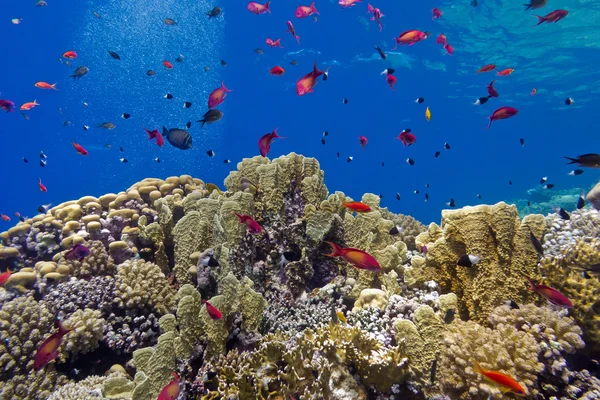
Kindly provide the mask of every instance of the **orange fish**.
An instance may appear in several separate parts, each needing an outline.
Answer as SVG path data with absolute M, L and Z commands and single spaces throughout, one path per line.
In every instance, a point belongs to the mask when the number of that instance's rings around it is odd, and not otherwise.
M 270 70 L 270 74 L 273 75 L 279 76 L 283 75 L 285 71 L 284 70 L 281 66 L 275 66 Z
M 7 271 L 1 274 L 0 275 L 0 287 L 4 285 L 5 284 L 12 273 L 12 271 L 8 270 Z
M 496 65 L 494 64 L 487 64 L 478 70 L 477 73 L 488 72 L 489 72 L 495 69 L 496 67 Z
M 78 154 L 85 156 L 86 156 L 89 154 L 87 150 L 85 149 L 80 145 L 74 142 L 71 142 L 73 146 L 76 150 Z
M 63 54 L 63 58 L 72 59 L 76 59 L 77 57 L 77 53 L 74 51 L 68 51 Z
M 348 209 L 354 212 L 360 213 L 372 211 L 371 207 L 361 202 L 346 202 L 343 198 L 341 202 L 343 207 Z
M 532 95 L 530 96 L 535 96 L 537 92 L 537 89 L 535 88 L 533 88 L 530 94 Z
M 324 243 L 328 243 L 332 248 L 332 253 L 328 254 L 324 254 L 324 256 L 335 257 L 341 257 L 348 262 L 354 265 L 356 268 L 371 271 L 378 272 L 381 268 L 377 260 L 367 253 L 361 250 L 353 248 L 342 248 L 335 243 L 324 241 Z
M 49 336 L 38 348 L 34 360 L 34 370 L 39 371 L 47 364 L 58 357 L 59 353 L 58 349 L 61 344 L 63 337 L 74 329 L 66 329 L 59 320 L 58 322 L 58 331 Z
M 327 71 L 322 71 L 318 69 L 315 61 L 313 71 L 308 73 L 302 78 L 296 82 L 296 91 L 299 96 L 302 96 L 308 93 L 312 93 L 314 88 L 317 83 L 317 78 L 325 73 Z
M 224 100 L 226 96 L 226 93 L 233 91 L 227 88 L 226 88 L 223 81 L 221 85 L 221 87 L 215 89 L 210 93 L 208 101 L 208 109 L 212 109 L 221 104 Z
M 35 99 L 33 102 L 27 102 L 22 105 L 21 104 L 20 110 L 23 111 L 28 111 L 37 106 L 40 105 Z
M 56 87 L 56 83 L 51 85 L 51 84 L 44 82 L 40 81 L 35 84 L 35 87 L 42 89 L 47 89 L 58 90 Z
M 418 30 L 409 30 L 401 33 L 398 38 L 394 38 L 395 42 L 395 47 L 391 50 L 395 50 L 399 44 L 412 46 L 412 45 L 428 38 L 431 32 L 422 32 Z
M 8 215 L 2 214 L 0 214 L 0 218 L 4 221 L 8 222 L 12 220 L 11 219 Z
M 42 181 L 40 177 L 39 180 L 39 187 L 40 191 L 45 192 L 47 192 L 47 188 L 42 184 Z
M 525 389 L 514 379 L 500 372 L 488 370 L 484 370 L 477 361 L 473 360 L 473 371 L 482 375 L 489 380 L 499 386 L 502 392 L 511 392 L 517 395 L 522 396 L 526 395 Z
M 173 67 L 173 66 L 169 61 L 165 60 L 163 61 L 163 65 L 164 65 L 166 69 L 172 69 Z
M 507 76 L 513 73 L 514 71 L 514 69 L 513 68 L 510 68 L 500 71 L 497 72 L 497 75 L 502 76 Z
M 174 400 L 178 397 L 180 389 L 178 376 L 173 371 L 173 380 L 163 387 L 157 399 L 158 400 Z

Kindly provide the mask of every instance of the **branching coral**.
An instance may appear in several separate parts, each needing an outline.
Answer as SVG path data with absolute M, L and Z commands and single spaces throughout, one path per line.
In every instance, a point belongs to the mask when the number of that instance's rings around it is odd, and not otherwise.
M 92 277 L 110 275 L 114 275 L 116 271 L 116 267 L 112 259 L 107 252 L 102 242 L 96 240 L 88 244 L 90 250 L 90 254 L 86 258 L 81 261 L 77 260 L 72 260 L 68 261 L 62 257 L 61 262 L 69 265 L 71 271 L 71 275 L 81 278 L 88 279 Z
M 57 315 L 62 318 L 67 318 L 77 310 L 82 310 L 86 308 L 91 308 L 99 310 L 104 317 L 109 314 L 114 306 L 115 290 L 114 278 L 110 277 L 102 277 L 94 277 L 89 280 L 75 279 L 56 285 L 48 292 L 44 298 L 44 302 L 52 313 Z
M 73 358 L 91 351 L 98 347 L 99 342 L 103 336 L 103 328 L 105 321 L 101 316 L 100 310 L 85 309 L 75 311 L 64 323 L 65 327 L 73 330 L 64 338 L 61 344 L 61 359 Z

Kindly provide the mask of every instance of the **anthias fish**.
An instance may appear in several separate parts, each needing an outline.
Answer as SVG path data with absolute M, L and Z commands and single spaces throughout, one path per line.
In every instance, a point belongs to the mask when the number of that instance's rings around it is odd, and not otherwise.
M 251 217 L 247 215 L 239 214 L 234 212 L 234 214 L 239 220 L 239 222 L 245 224 L 247 232 L 251 234 L 260 234 L 262 231 L 262 227 Z
M 530 290 L 534 291 L 539 294 L 553 304 L 561 307 L 568 308 L 572 308 L 573 306 L 572 302 L 565 296 L 557 290 L 551 287 L 537 284 L 530 279 L 531 278 L 525 277 L 530 286 Z
M 270 8 L 269 10 L 270 1 L 266 2 L 268 3 L 262 4 L 255 2 L 249 2 L 247 6 L 247 9 L 251 12 L 255 14 L 258 14 L 271 13 Z
M 306 18 L 314 14 L 319 15 L 320 15 L 315 6 L 315 2 L 312 2 L 310 6 L 306 6 L 302 5 L 297 7 L 295 14 L 296 18 L 301 19 Z
M 485 370 L 481 367 L 477 361 L 473 360 L 473 368 L 474 372 L 480 374 L 500 387 L 502 391 L 509 391 L 521 396 L 525 396 L 526 392 L 522 385 L 515 380 L 509 376 L 503 373 L 496 371 L 489 370 Z
M 203 299 L 202 298 L 202 303 L 205 304 L 207 312 L 210 318 L 214 320 L 221 320 L 222 318 L 222 313 L 215 307 L 207 301 Z
M 360 202 L 346 202 L 344 198 L 341 201 L 342 207 L 343 207 L 353 212 L 362 213 L 368 212 L 372 211 L 371 207 L 364 203 Z
M 161 390 L 158 396 L 157 400 L 176 400 L 179 395 L 180 388 L 179 383 L 179 379 L 177 375 L 172 371 L 173 380 L 164 386 Z
M 231 92 L 233 91 L 225 87 L 224 82 L 222 82 L 220 87 L 215 89 L 210 93 L 208 101 L 208 108 L 211 109 L 216 107 L 222 103 L 225 99 L 227 93 Z
M 494 111 L 490 117 L 489 118 L 489 123 L 486 129 L 489 129 L 493 121 L 505 119 L 510 118 L 518 114 L 518 110 L 512 107 L 504 106 L 503 106 Z
M 536 25 L 536 26 L 541 24 L 545 22 L 548 23 L 555 23 L 561 20 L 567 16 L 568 15 L 568 11 L 559 9 L 551 12 L 545 16 L 539 16 L 535 15 L 539 22 Z
M 258 144 L 259 149 L 261 156 L 266 157 L 267 155 L 270 151 L 271 146 L 274 140 L 278 138 L 285 138 L 280 136 L 279 136 L 277 132 L 278 128 L 276 128 L 273 132 L 265 134 L 259 139 Z
M 353 248 L 343 248 L 332 242 L 323 241 L 332 247 L 332 252 L 328 254 L 324 254 L 325 256 L 334 257 L 341 257 L 348 262 L 354 265 L 356 268 L 376 272 L 380 271 L 381 268 L 377 260 L 367 253 L 361 250 Z
M 35 371 L 39 371 L 47 364 L 57 358 L 59 354 L 58 350 L 61 344 L 63 337 L 74 329 L 68 329 L 63 326 L 61 321 L 58 321 L 58 331 L 46 338 L 38 348 L 35 355 L 33 367 Z
M 417 30 L 410 30 L 402 32 L 397 38 L 394 38 L 396 44 L 393 49 L 394 51 L 399 45 L 413 45 L 421 41 L 426 39 L 431 34 L 428 32 L 424 32 Z

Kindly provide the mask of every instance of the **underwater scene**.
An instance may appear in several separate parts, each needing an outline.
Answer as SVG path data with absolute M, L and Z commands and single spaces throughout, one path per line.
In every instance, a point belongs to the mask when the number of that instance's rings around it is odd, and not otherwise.
M 401 400 L 600 399 L 600 141 L 595 114 L 600 93 L 600 0 L 314 0 L 233 1 L 181 0 L 5 1 L 0 4 L 3 60 L 0 77 L 0 165 L 4 172 L 0 211 L 0 400 L 237 400 Z

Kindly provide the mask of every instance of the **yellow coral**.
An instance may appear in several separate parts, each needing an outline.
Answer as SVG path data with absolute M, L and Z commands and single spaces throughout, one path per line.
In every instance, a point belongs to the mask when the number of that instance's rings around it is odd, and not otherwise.
M 87 309 L 76 311 L 66 320 L 63 323 L 65 327 L 73 330 L 67 334 L 61 344 L 60 353 L 61 359 L 65 360 L 71 356 L 88 353 L 98 347 L 99 343 L 103 336 L 103 329 L 105 322 L 99 310 L 93 310 Z

